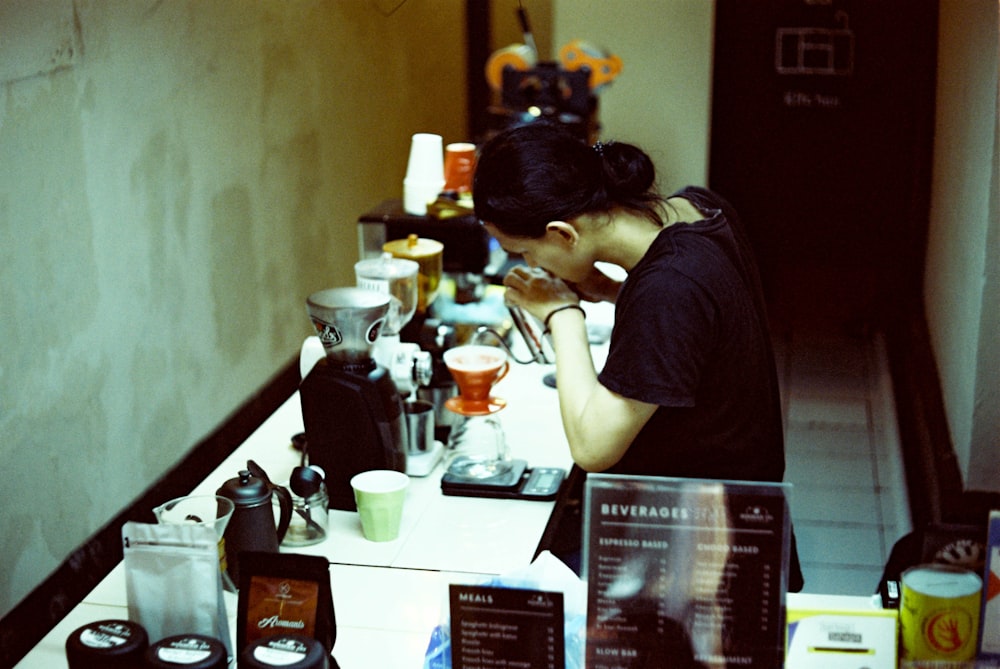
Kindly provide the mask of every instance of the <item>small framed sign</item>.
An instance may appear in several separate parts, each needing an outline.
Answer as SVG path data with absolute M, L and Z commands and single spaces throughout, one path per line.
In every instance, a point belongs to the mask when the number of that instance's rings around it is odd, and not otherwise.
M 564 612 L 563 593 L 487 586 L 472 586 L 451 584 L 449 589 L 451 628 L 452 669 L 490 669 L 504 667 L 518 667 L 526 669 L 565 669 Z
M 730 482 L 633 476 L 589 475 L 585 489 L 584 528 L 584 569 L 588 582 L 586 665 L 589 669 L 619 669 L 658 666 L 667 658 L 671 667 L 781 669 L 785 628 L 784 600 L 787 589 L 790 525 L 786 484 Z

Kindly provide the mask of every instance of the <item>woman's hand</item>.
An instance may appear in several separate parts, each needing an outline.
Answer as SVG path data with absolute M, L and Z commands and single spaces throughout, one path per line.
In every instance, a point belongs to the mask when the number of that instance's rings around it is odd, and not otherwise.
M 550 335 L 556 355 L 556 373 L 562 423 L 574 462 L 587 471 L 603 471 L 617 463 L 655 410 L 655 406 L 628 399 L 611 392 L 599 383 L 591 354 L 584 321 L 580 315 L 566 316 L 561 314 L 573 314 L 572 309 L 559 313 L 564 320 L 554 319 L 560 326 L 553 329 Z M 555 309 L 571 304 L 579 304 L 579 286 L 573 286 L 541 269 L 518 266 L 512 269 L 504 279 L 509 303 L 521 307 L 543 322 Z M 619 283 L 595 269 L 594 281 L 587 281 L 588 289 L 606 293 L 611 287 L 616 294 Z
M 622 282 L 610 277 L 594 265 L 591 269 L 590 274 L 584 281 L 572 284 L 571 287 L 580 298 L 592 302 L 599 302 L 604 301 L 615 303 Z
M 504 284 L 507 288 L 505 300 L 510 304 L 521 307 L 542 322 L 554 309 L 570 304 L 579 304 L 579 298 L 576 292 L 565 282 L 542 269 L 516 265 L 504 278 Z

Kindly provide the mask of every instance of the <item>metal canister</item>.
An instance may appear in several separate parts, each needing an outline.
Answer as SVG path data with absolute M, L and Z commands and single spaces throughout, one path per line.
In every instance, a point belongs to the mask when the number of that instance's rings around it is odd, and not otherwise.
M 415 234 L 411 234 L 405 239 L 400 239 L 387 242 L 383 245 L 383 251 L 389 253 L 394 257 L 415 261 L 419 265 L 418 282 L 417 313 L 426 314 L 428 308 L 433 302 L 439 292 L 443 269 L 443 244 L 436 240 L 420 238 Z
M 903 572 L 900 614 L 901 642 L 900 655 L 903 660 L 965 661 L 974 659 L 979 622 L 982 579 L 970 570 L 945 565 L 931 564 L 915 566 Z

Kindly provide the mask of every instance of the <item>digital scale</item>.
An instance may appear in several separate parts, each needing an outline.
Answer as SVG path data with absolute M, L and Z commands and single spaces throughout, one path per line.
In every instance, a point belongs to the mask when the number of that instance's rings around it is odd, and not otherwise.
M 566 475 L 566 471 L 560 468 L 547 467 L 529 468 L 526 461 L 518 459 L 512 462 L 512 468 L 504 474 L 488 478 L 471 478 L 458 476 L 446 471 L 441 480 L 441 488 L 444 495 L 461 496 L 516 499 L 547 501 L 555 498 Z

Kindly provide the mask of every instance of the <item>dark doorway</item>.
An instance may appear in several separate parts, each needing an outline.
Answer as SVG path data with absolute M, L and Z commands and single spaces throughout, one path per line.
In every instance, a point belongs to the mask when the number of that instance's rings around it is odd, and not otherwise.
M 927 227 L 934 114 L 937 25 L 937 0 L 717 0 L 709 185 L 730 200 L 742 214 L 758 255 L 769 300 L 780 307 L 791 303 L 841 311 L 846 319 L 870 320 L 888 304 L 918 298 Z

